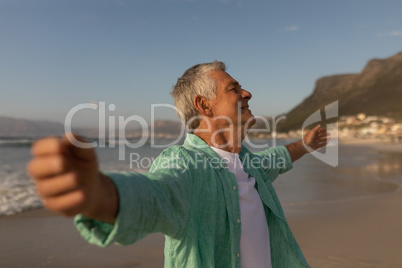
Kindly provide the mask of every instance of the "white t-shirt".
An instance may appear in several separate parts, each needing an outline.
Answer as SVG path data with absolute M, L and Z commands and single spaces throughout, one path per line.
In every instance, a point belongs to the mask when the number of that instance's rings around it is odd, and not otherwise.
M 272 268 L 271 261 L 270 247 L 268 226 L 263 205 L 255 186 L 255 179 L 244 171 L 243 166 L 239 158 L 239 155 L 213 147 L 211 147 L 226 163 L 229 171 L 235 175 L 238 187 L 240 204 L 241 223 L 240 255 L 242 268 Z

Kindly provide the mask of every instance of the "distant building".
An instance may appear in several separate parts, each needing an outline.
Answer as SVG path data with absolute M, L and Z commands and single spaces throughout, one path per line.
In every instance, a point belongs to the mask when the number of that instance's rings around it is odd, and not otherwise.
M 362 113 L 359 113 L 357 116 L 357 120 L 358 118 L 361 122 L 362 121 L 366 118 L 366 114 Z

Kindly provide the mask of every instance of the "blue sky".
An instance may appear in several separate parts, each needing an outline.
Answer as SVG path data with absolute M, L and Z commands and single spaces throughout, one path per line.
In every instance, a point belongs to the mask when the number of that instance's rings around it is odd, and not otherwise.
M 402 50 L 402 0 L 377 1 L 371 0 L 275 0 L 269 1 L 217 0 L 131 0 L 34 1 L 1 0 L 0 8 L 0 115 L 39 120 L 40 119 L 63 122 L 68 111 L 77 104 L 103 101 L 117 106 L 115 112 L 108 112 L 108 116 L 119 116 L 140 115 L 147 120 L 151 120 L 151 104 L 163 103 L 174 104 L 169 94 L 171 87 L 186 69 L 194 64 L 219 59 L 227 64 L 228 72 L 254 95 L 250 103 L 254 115 L 276 115 L 288 111 L 312 93 L 316 79 L 323 76 L 335 74 L 360 72 L 369 59 L 389 57 Z M 74 116 L 74 124 L 78 126 L 91 126 L 96 116 L 96 111 L 88 110 Z M 172 109 L 155 110 L 156 119 L 176 119 Z

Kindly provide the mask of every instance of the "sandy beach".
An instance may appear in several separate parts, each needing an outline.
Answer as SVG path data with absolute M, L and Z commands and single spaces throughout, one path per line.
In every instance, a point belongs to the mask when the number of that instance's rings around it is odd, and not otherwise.
M 336 176 L 346 175 L 357 180 L 342 182 L 341 187 L 352 189 L 342 198 L 334 198 L 284 205 L 284 210 L 291 228 L 303 251 L 309 264 L 313 267 L 330 268 L 347 268 L 370 267 L 393 268 L 402 267 L 402 258 L 400 254 L 402 247 L 402 190 L 402 147 L 394 145 L 385 146 L 379 143 L 350 142 L 342 146 L 340 167 L 334 168 L 324 166 L 318 175 L 324 177 L 327 173 Z M 72 219 L 60 217 L 44 210 L 40 209 L 11 216 L 0 217 L 0 236 L 2 241 L 0 251 L 0 267 L 163 267 L 163 236 L 159 234 L 151 235 L 133 245 L 124 247 L 114 245 L 105 249 L 90 245 L 83 240 L 73 226 Z M 298 165 L 286 176 L 296 177 Z M 369 153 L 369 160 L 359 161 Z M 307 162 L 299 162 L 299 168 Z
M 290 225 L 309 263 L 313 267 L 331 268 L 340 267 L 348 268 L 361 267 L 383 267 L 393 268 L 402 267 L 402 257 L 400 253 L 402 248 L 402 232 L 401 228 L 402 218 L 401 210 L 402 202 L 402 192 L 398 189 L 393 193 L 342 202 L 315 204 L 305 206 L 303 216 L 287 216 Z
M 164 238 L 162 234 L 154 234 L 149 236 L 137 243 L 132 245 L 123 247 L 115 245 L 105 248 L 101 248 L 87 243 L 79 234 L 73 225 L 71 218 L 60 217 L 43 209 L 38 209 L 11 216 L 6 216 L 0 217 L 0 267 L 8 268 L 15 267 L 33 267 L 37 268 L 42 267 L 126 267 L 163 267 L 163 254 Z
M 397 212 L 397 204 L 401 204 L 402 200 L 402 195 L 399 193 L 388 197 L 375 198 L 368 200 L 361 200 L 346 204 L 342 206 L 338 204 L 310 206 L 310 211 L 314 210 L 308 218 L 301 218 L 297 220 L 289 219 L 291 226 L 299 241 L 308 261 L 312 267 L 342 267 L 346 268 L 361 267 L 402 267 L 402 257 L 400 253 L 402 247 L 401 236 L 402 236 L 400 227 L 402 220 L 401 214 Z

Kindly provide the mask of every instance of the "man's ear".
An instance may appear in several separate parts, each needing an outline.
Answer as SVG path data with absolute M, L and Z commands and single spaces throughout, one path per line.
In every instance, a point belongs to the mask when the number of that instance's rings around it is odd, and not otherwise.
M 209 104 L 206 98 L 200 95 L 196 95 L 193 100 L 194 107 L 195 107 L 200 114 L 200 115 L 204 116 L 208 116 L 208 117 L 213 115 Z

